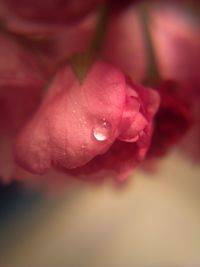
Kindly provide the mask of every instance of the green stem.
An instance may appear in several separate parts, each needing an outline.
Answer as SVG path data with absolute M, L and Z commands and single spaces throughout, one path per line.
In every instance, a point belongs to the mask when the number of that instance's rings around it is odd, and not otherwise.
M 148 9 L 147 4 L 144 3 L 139 6 L 139 11 L 141 24 L 144 37 L 144 41 L 146 46 L 147 56 L 147 65 L 148 63 L 147 70 L 147 76 L 144 81 L 145 84 L 148 85 L 155 85 L 160 79 L 160 74 L 156 56 L 153 43 L 152 37 L 151 35 L 149 26 L 150 22 Z
M 109 13 L 108 7 L 105 4 L 101 9 L 100 11 L 99 18 L 97 23 L 95 32 L 93 37 L 91 43 L 89 50 L 90 51 L 95 51 L 93 52 L 98 53 L 101 51 L 107 26 L 108 23 Z
M 91 44 L 87 50 L 83 53 L 74 55 L 71 59 L 70 62 L 73 70 L 80 82 L 81 83 L 82 83 L 89 70 L 93 63 L 96 56 L 97 55 L 101 52 L 102 46 L 104 39 L 105 34 L 109 16 L 108 15 L 108 8 L 109 7 L 105 6 L 101 8 L 99 16 L 93 38 L 92 39 Z

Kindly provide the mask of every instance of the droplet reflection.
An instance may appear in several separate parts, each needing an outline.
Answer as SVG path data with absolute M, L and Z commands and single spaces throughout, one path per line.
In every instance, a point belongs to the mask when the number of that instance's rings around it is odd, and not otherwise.
M 100 120 L 99 120 L 93 128 L 93 135 L 96 140 L 102 142 L 102 141 L 106 141 L 110 136 L 111 130 L 111 124 L 104 118 Z

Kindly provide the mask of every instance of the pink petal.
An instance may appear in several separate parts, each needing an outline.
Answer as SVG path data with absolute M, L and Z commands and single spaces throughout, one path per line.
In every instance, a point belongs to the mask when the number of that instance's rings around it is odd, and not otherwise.
M 94 64 L 84 80 L 83 84 L 80 84 L 71 68 L 67 66 L 57 74 L 49 89 L 49 93 L 34 118 L 25 128 L 19 137 L 16 147 L 16 159 L 27 170 L 37 173 L 42 173 L 49 169 L 51 165 L 72 169 L 85 164 L 97 155 L 105 153 L 113 143 L 118 133 L 117 129 L 122 115 L 125 99 L 125 83 L 124 76 L 117 70 L 109 65 L 99 61 Z M 105 122 L 106 124 L 106 137 L 104 141 L 100 141 L 94 138 L 94 131 L 100 127 L 105 131 Z

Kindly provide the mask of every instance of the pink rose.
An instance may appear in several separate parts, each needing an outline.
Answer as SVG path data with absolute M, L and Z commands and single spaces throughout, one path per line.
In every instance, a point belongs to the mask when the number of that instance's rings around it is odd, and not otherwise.
M 58 72 L 50 85 L 47 95 L 36 114 L 27 124 L 18 137 L 15 147 L 15 157 L 18 163 L 25 169 L 30 172 L 37 174 L 44 174 L 52 167 L 74 175 L 82 175 L 90 173 L 97 177 L 97 173 L 102 170 L 114 172 L 119 179 L 127 176 L 134 166 L 143 160 L 148 149 L 151 137 L 153 118 L 158 108 L 159 102 L 159 97 L 157 93 L 151 89 L 145 88 L 130 81 L 120 71 L 109 65 L 98 60 L 91 68 L 81 84 L 69 64 Z

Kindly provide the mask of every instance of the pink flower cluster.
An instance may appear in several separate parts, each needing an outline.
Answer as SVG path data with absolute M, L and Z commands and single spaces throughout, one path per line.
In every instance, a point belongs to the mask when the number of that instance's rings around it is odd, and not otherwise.
M 54 0 L 46 1 L 30 0 L 26 1 L 2 0 L 0 4 L 0 120 L 0 180 L 6 182 L 15 179 L 29 179 L 48 182 L 71 177 L 92 181 L 101 181 L 108 177 L 112 177 L 119 181 L 124 181 L 141 162 L 158 159 L 164 155 L 185 136 L 182 149 L 192 155 L 190 137 L 194 132 L 200 134 L 198 116 L 200 93 L 200 48 L 199 21 L 192 12 L 187 1 L 183 4 L 166 1 L 127 1 L 121 6 L 120 1 L 104 0 Z M 144 22 L 144 10 L 149 13 Z M 200 142 L 198 138 L 191 142 Z

